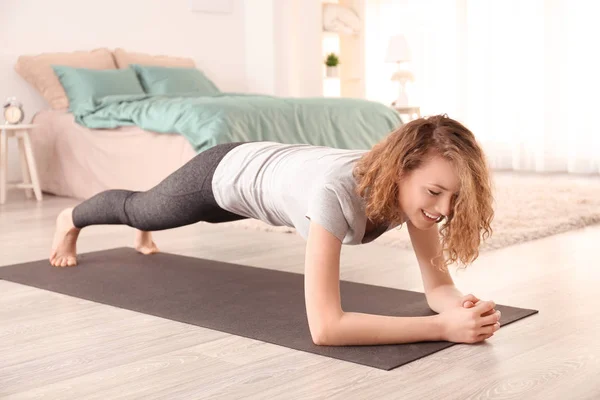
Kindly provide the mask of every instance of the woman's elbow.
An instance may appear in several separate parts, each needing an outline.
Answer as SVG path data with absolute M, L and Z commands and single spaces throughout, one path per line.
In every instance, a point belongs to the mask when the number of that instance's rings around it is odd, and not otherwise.
M 312 340 L 315 345 L 320 346 L 325 346 L 329 345 L 329 338 L 325 328 L 318 327 L 320 328 L 315 328 L 311 327 L 310 330 Z
M 333 346 L 337 345 L 337 328 L 338 324 L 332 320 L 326 321 L 320 320 L 322 321 L 312 321 L 309 325 L 310 332 L 313 343 L 318 346 Z

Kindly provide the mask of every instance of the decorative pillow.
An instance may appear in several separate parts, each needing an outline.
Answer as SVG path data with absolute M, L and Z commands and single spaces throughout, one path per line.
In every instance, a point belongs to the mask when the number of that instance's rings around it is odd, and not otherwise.
M 19 57 L 15 66 L 15 71 L 37 90 L 44 98 L 53 109 L 65 110 L 69 108 L 69 101 L 65 92 L 52 68 L 52 65 L 61 65 L 98 70 L 115 70 L 116 66 L 111 51 L 105 48 L 101 48 L 90 51 L 81 51 L 58 53 L 44 53 L 37 55 L 24 55 Z
M 196 66 L 194 61 L 191 58 L 175 57 L 163 55 L 155 55 L 133 52 L 129 52 L 120 48 L 116 48 L 113 54 L 118 68 L 122 69 L 127 68 L 131 64 L 149 65 L 171 67 L 184 67 L 193 68 Z
M 209 96 L 220 93 L 220 91 L 213 82 L 209 79 L 199 70 L 195 68 L 162 67 L 158 66 L 147 66 L 135 64 L 129 65 L 136 73 L 142 86 L 146 93 L 153 95 L 187 95 L 192 94 L 202 96 Z
M 93 111 L 96 105 L 103 97 L 112 96 L 125 96 L 138 95 L 145 98 L 144 91 L 135 73 L 132 69 L 117 70 L 104 70 L 104 71 L 70 67 L 66 66 L 52 66 L 68 97 L 70 106 L 68 110 L 80 116 L 83 113 Z

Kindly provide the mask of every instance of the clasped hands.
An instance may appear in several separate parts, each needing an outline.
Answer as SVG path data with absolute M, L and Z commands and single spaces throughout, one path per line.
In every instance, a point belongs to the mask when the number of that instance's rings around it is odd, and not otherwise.
M 443 339 L 449 341 L 459 343 L 473 343 L 480 342 L 489 338 L 500 328 L 500 322 L 501 312 L 495 309 L 496 304 L 492 301 L 481 301 L 471 293 L 460 298 L 459 307 L 453 307 L 439 314 L 441 318 L 443 330 Z

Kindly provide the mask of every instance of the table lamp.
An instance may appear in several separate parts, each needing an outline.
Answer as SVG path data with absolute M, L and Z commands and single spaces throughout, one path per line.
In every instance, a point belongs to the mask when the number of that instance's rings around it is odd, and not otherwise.
M 410 49 L 405 37 L 402 35 L 397 35 L 390 38 L 385 58 L 385 62 L 398 64 L 398 70 L 392 75 L 391 80 L 394 81 L 399 81 L 399 90 L 398 97 L 392 104 L 397 107 L 405 107 L 409 106 L 408 96 L 406 90 L 406 83 L 414 81 L 414 74 L 407 68 L 408 63 L 411 59 Z

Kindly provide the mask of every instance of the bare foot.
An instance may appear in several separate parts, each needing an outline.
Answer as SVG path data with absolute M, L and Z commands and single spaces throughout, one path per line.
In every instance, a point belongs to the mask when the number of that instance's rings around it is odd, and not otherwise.
M 73 208 L 69 208 L 62 211 L 57 218 L 56 223 L 56 229 L 51 252 L 49 259 L 52 266 L 59 267 L 69 267 L 77 265 L 76 250 L 76 243 L 80 230 L 73 225 L 72 216 Z
M 136 230 L 134 245 L 136 250 L 141 253 L 146 255 L 158 253 L 159 249 L 153 241 L 152 237 L 151 232 Z

